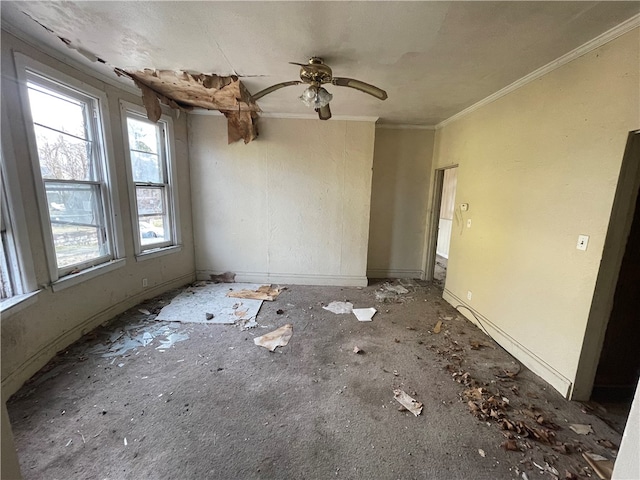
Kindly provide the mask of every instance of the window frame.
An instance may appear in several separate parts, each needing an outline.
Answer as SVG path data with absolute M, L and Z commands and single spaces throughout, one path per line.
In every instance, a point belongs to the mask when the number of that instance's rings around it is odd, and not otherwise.
M 157 123 L 148 120 L 146 110 L 141 106 L 122 100 L 120 101 L 123 135 L 123 142 L 127 175 L 132 228 L 135 254 L 138 261 L 168 253 L 181 250 L 181 232 L 178 203 L 177 171 L 174 141 L 173 119 L 168 114 L 163 113 Z M 165 183 L 145 182 L 138 182 L 134 180 L 128 129 L 128 118 L 149 123 L 159 128 L 160 139 L 158 152 L 162 162 Z M 139 223 L 141 219 L 138 210 L 136 188 L 145 186 L 152 188 L 162 188 L 164 192 L 165 210 L 165 221 L 169 226 L 170 238 L 165 241 L 143 245 L 141 241 Z
M 19 83 L 21 103 L 26 130 L 32 169 L 49 273 L 53 285 L 89 272 L 93 277 L 107 267 L 111 270 L 115 262 L 121 263 L 120 259 L 124 256 L 123 241 L 115 166 L 110 128 L 107 96 L 104 92 L 82 81 L 16 52 L 14 56 Z M 94 259 L 59 268 L 53 237 L 52 220 L 50 215 L 46 189 L 46 180 L 41 173 L 40 161 L 29 97 L 27 82 L 29 81 L 84 102 L 90 107 L 91 139 L 95 145 L 94 150 L 98 157 L 91 159 L 99 164 L 100 177 L 99 181 L 70 181 L 74 184 L 99 184 L 101 207 L 103 214 L 106 240 L 110 248 L 110 252 Z M 78 283 L 77 279 L 68 285 Z M 48 181 L 63 183 L 57 180 Z
M 35 295 L 39 292 L 32 258 L 25 214 L 22 199 L 22 195 L 11 133 L 10 125 L 7 112 L 3 109 L 1 115 L 1 119 L 3 127 L 1 133 L 0 168 L 1 212 L 6 232 L 7 243 L 4 247 L 9 268 L 8 274 L 13 288 L 12 296 L 0 300 L 0 311 L 4 315 L 11 311 L 17 310 L 17 305 L 25 306 L 30 298 L 35 302 Z

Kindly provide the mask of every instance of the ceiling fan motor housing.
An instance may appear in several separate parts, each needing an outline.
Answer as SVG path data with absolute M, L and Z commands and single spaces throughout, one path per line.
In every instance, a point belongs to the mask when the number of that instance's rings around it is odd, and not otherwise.
M 300 71 L 300 77 L 303 82 L 319 84 L 330 83 L 332 79 L 332 71 L 330 67 L 324 63 L 322 58 L 316 57 L 312 57 L 307 65 L 302 65 Z

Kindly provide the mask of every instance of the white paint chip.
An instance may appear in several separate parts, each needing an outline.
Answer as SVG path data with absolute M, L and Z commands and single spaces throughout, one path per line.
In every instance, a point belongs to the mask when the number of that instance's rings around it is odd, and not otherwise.
M 352 310 L 357 319 L 362 322 L 368 321 L 372 321 L 372 317 L 374 316 L 377 311 L 375 308 L 360 308 L 358 309 L 354 309 Z

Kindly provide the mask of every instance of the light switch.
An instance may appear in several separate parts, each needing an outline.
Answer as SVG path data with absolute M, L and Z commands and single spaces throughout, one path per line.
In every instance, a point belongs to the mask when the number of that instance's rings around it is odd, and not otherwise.
M 467 228 L 471 228 L 471 219 L 468 219 L 466 223 Z
M 579 250 L 586 251 L 587 249 L 589 239 L 589 235 L 579 235 L 577 244 L 576 248 Z

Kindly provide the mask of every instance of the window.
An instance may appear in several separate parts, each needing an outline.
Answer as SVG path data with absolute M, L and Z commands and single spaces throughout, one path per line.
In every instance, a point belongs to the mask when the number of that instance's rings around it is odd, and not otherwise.
M 13 237 L 10 226 L 10 222 L 7 207 L 7 197 L 5 191 L 5 184 L 3 176 L 0 174 L 0 206 L 1 210 L 0 215 L 0 301 L 10 298 L 19 293 L 20 286 L 17 281 L 19 269 L 16 264 L 15 246 L 13 242 Z
M 0 150 L 0 311 L 5 314 L 19 304 L 25 305 L 27 299 L 35 299 L 37 288 L 27 233 L 27 229 L 22 202 L 22 197 L 15 158 L 7 112 L 2 109 L 2 146 Z
M 65 76 L 45 67 L 47 74 L 42 73 L 41 69 L 25 65 L 23 71 L 23 89 L 30 118 L 26 115 L 31 125 L 29 134 L 36 170 L 40 175 L 42 183 L 37 186 L 52 280 L 112 261 L 116 258 L 116 236 L 114 231 L 112 185 L 106 150 L 105 133 L 103 129 L 105 101 L 104 94 Z
M 170 118 L 164 115 L 156 124 L 148 120 L 142 110 L 134 105 L 123 102 L 126 136 L 128 140 L 128 163 L 132 192 L 132 207 L 134 223 L 134 234 L 136 238 L 136 253 L 143 253 L 177 244 L 177 231 L 174 178 L 175 168 L 171 151 L 172 126 Z

